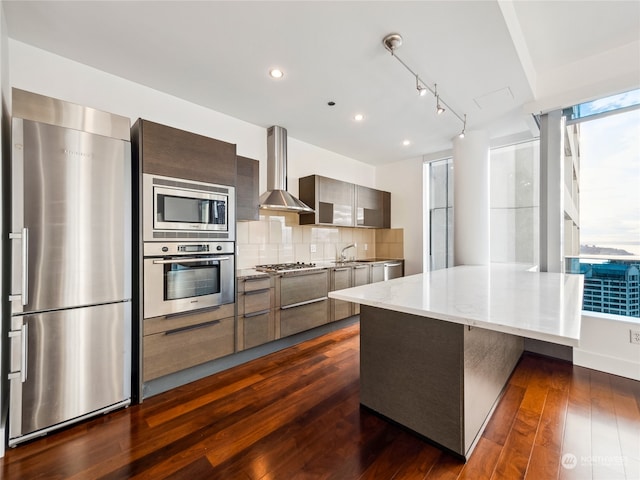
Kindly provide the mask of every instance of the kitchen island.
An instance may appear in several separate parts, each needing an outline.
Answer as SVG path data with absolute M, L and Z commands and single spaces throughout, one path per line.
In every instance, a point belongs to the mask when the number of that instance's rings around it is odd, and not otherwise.
M 489 266 L 461 266 L 333 292 L 329 297 L 361 304 L 361 404 L 389 419 L 414 431 L 464 459 L 468 458 L 493 410 L 512 371 L 522 354 L 525 337 L 576 347 L 579 343 L 582 300 L 582 276 L 533 272 L 517 265 L 493 265 Z

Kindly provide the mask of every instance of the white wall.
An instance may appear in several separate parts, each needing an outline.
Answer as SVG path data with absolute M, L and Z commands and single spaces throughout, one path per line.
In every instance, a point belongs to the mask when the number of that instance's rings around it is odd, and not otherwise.
M 372 166 L 304 142 L 288 137 L 288 191 L 297 197 L 298 191 L 298 178 L 306 176 L 316 174 L 370 187 L 377 188 L 375 175 L 376 169 Z
M 577 365 L 633 379 L 640 380 L 640 345 L 630 344 L 630 330 L 640 330 L 640 320 L 634 320 L 629 317 L 583 312 L 580 344 L 579 348 L 573 348 L 573 363 Z
M 404 234 L 405 276 L 423 272 L 423 162 L 422 157 L 397 162 L 391 163 L 377 167 L 376 176 L 376 184 L 379 189 L 392 192 L 391 201 L 391 212 L 392 228 L 404 228 Z
M 11 86 L 129 117 L 133 123 L 138 117 L 236 144 L 238 155 L 260 160 L 260 192 L 266 190 L 266 129 L 147 87 L 50 53 L 15 40 L 9 40 Z M 299 177 L 315 173 L 374 187 L 375 167 L 315 146 L 302 142 L 290 137 L 288 141 L 289 191 L 297 195 Z

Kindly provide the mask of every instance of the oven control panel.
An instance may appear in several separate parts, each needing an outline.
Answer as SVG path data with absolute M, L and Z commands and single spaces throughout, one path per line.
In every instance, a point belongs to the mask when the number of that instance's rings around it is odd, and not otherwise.
M 146 242 L 144 245 L 144 257 L 154 257 L 174 255 L 220 254 L 234 254 L 234 242 Z
M 207 252 L 211 251 L 208 244 L 188 244 L 186 245 L 178 245 L 178 251 L 181 252 L 192 253 Z

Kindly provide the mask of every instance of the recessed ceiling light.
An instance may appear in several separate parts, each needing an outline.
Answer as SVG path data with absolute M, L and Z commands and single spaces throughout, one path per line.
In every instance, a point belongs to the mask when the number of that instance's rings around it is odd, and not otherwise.
M 355 115 L 354 118 L 355 121 L 362 121 L 364 119 L 364 115 L 359 113 Z
M 406 139 L 401 143 L 405 146 L 409 146 L 411 143 L 411 141 L 407 139 Z
M 279 79 L 283 77 L 284 74 L 282 70 L 275 68 L 274 68 L 269 71 L 269 75 L 273 78 L 275 79 Z

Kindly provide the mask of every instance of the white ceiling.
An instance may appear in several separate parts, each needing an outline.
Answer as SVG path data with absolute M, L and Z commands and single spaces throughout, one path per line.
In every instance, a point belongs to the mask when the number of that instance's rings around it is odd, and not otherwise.
M 441 96 L 459 115 L 468 114 L 467 130 L 486 128 L 493 139 L 521 133 L 532 134 L 530 117 L 522 107 L 536 103 L 535 78 L 554 69 L 640 41 L 640 2 L 634 1 L 385 1 L 193 1 L 2 1 L 9 34 L 12 38 L 263 127 L 277 124 L 287 128 L 289 136 L 374 165 L 451 148 L 451 140 L 463 126 L 451 112 L 436 116 L 434 96 L 418 97 L 414 78 L 382 45 L 383 36 L 396 31 L 405 40 L 397 55 L 431 86 L 436 82 Z M 275 65 L 283 69 L 286 77 L 277 82 L 266 74 Z M 351 117 L 359 111 L 366 119 L 358 124 Z M 558 93 L 566 90 L 568 85 L 558 85 Z M 404 139 L 412 140 L 409 146 L 401 145 Z

